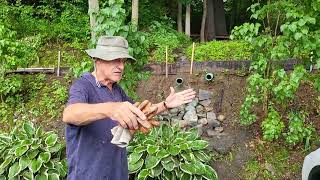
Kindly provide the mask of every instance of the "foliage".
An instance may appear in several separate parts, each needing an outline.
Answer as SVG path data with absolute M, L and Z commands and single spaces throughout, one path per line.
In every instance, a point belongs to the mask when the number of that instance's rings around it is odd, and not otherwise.
M 128 157 L 130 174 L 134 174 L 136 179 L 166 179 L 170 180 L 173 179 L 189 179 L 193 178 L 202 179 L 208 179 L 212 180 L 217 179 L 217 174 L 215 170 L 207 164 L 211 158 L 207 153 L 206 148 L 209 143 L 201 139 L 200 140 L 195 129 L 188 132 L 181 131 L 178 127 L 173 127 L 163 124 L 160 128 L 152 130 L 148 136 L 140 134 L 131 142 L 128 148 Z
M 131 97 L 136 98 L 134 90 L 137 85 L 138 81 L 145 77 L 146 74 L 140 74 L 141 69 L 143 68 L 147 61 L 147 51 L 146 53 L 147 46 L 145 42 L 145 33 L 137 31 L 137 29 L 133 24 L 126 25 L 126 12 L 124 8 L 123 9 L 124 1 L 122 0 L 110 0 L 105 2 L 103 6 L 97 15 L 97 25 L 94 30 L 97 34 L 97 38 L 102 35 L 115 36 L 121 36 L 127 39 L 129 44 L 129 54 L 136 58 L 138 60 L 131 65 L 127 65 L 125 69 L 125 75 L 120 84 L 121 84 L 124 89 Z M 93 43 L 96 43 L 96 39 L 92 39 Z
M 173 62 L 175 57 L 174 56 L 174 50 L 178 48 L 181 48 L 182 46 L 190 44 L 191 41 L 188 37 L 181 33 L 176 32 L 173 28 L 172 25 L 168 24 L 161 23 L 157 21 L 153 21 L 150 27 L 150 31 L 148 34 L 146 43 L 149 45 L 150 52 L 149 53 L 150 56 L 149 61 L 158 62 L 165 62 L 166 56 L 166 47 L 168 47 L 168 60 L 169 62 Z
M 311 125 L 307 125 L 306 126 L 305 121 L 307 117 L 307 114 L 303 112 L 297 113 L 299 112 L 291 112 L 289 115 L 289 122 L 288 131 L 286 134 L 285 132 L 286 142 L 291 145 L 295 145 L 301 142 L 305 141 L 306 145 L 308 145 L 312 135 L 315 131 L 314 127 Z
M 286 111 L 289 103 L 294 99 L 295 93 L 303 81 L 313 82 L 308 78 L 310 77 L 304 66 L 296 66 L 292 72 L 287 74 L 284 69 L 279 68 L 280 61 L 291 58 L 295 58 L 299 59 L 302 65 L 315 65 L 320 67 L 320 55 L 318 49 L 320 45 L 319 37 L 320 33 L 319 29 L 320 23 L 319 8 L 320 2 L 308 0 L 307 1 L 285 0 L 270 2 L 269 0 L 266 5 L 262 6 L 258 3 L 253 4 L 249 9 L 252 13 L 251 18 L 256 20 L 256 23 L 246 23 L 241 26 L 234 29 L 231 37 L 234 39 L 241 39 L 253 45 L 253 53 L 251 69 L 252 74 L 248 80 L 248 85 L 247 90 L 248 94 L 241 109 L 241 120 L 242 124 L 250 124 L 256 121 L 256 115 L 253 114 L 253 107 L 260 104 L 266 114 L 277 114 L 272 107 L 272 112 L 268 112 L 268 105 L 276 106 Z M 274 131 L 273 135 L 278 134 L 281 126 L 278 122 L 273 122 L 279 125 L 277 133 Z M 276 138 L 272 135 L 266 139 Z
M 262 123 L 261 125 L 263 132 L 263 139 L 270 141 L 276 140 L 279 138 L 285 127 L 284 123 L 281 121 L 281 117 L 277 111 L 271 106 L 269 110 L 268 116 L 266 118 Z
M 252 55 L 251 50 L 252 52 L 252 47 L 248 43 L 241 41 L 211 41 L 211 42 L 196 44 L 195 47 L 195 53 L 194 60 L 197 61 L 220 60 L 250 60 Z M 192 51 L 192 45 L 186 49 L 186 53 L 189 58 L 190 59 L 191 59 Z
M 27 179 L 59 179 L 66 176 L 67 168 L 66 161 L 63 156 L 64 145 L 63 145 L 58 141 L 58 137 L 53 131 L 44 132 L 41 127 L 35 128 L 31 122 L 24 122 L 23 124 L 14 128 L 14 130 L 8 133 L 0 133 L 0 162 L 2 162 L 0 166 L 0 178 L 3 179 L 9 178 L 10 179 L 18 179 L 22 178 Z

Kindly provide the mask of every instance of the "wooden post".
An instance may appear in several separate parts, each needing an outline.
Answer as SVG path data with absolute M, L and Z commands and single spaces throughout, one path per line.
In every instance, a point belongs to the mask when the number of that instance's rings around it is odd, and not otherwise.
M 166 78 L 168 78 L 168 46 L 166 46 Z
M 60 68 L 61 56 L 61 52 L 59 49 L 58 54 L 58 65 L 57 72 L 57 76 L 60 76 Z
M 195 44 L 193 41 L 192 54 L 191 61 L 190 72 L 190 76 L 193 72 L 193 66 L 194 56 L 195 48 Z

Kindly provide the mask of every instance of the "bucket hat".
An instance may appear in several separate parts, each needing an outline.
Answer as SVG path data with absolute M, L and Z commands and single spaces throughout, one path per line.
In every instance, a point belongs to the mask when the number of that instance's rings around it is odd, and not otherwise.
M 98 58 L 102 60 L 109 61 L 110 61 L 121 58 L 125 58 L 130 59 L 135 61 L 136 59 L 129 55 L 128 47 L 128 43 L 126 39 L 120 36 L 101 36 L 99 38 L 95 49 L 90 49 L 86 50 L 87 54 L 91 57 L 94 58 Z

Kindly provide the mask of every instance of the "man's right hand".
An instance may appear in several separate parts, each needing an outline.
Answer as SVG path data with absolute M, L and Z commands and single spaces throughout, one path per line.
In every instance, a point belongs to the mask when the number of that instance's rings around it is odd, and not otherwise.
M 116 102 L 118 103 L 114 103 L 114 110 L 111 116 L 111 120 L 112 119 L 119 122 L 120 125 L 124 128 L 132 129 L 136 129 L 137 130 L 139 128 L 138 123 L 138 119 L 136 118 L 140 118 L 142 121 L 146 121 L 147 119 L 147 118 L 143 112 L 139 109 L 133 105 L 129 102 Z M 145 127 L 148 128 L 150 127 Z

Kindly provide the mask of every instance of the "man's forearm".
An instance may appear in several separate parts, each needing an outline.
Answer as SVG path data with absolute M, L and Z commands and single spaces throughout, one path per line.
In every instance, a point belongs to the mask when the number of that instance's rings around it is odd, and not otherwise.
M 66 124 L 67 123 L 80 126 L 81 125 L 86 125 L 98 120 L 107 118 L 111 116 L 112 106 L 113 103 L 102 103 L 96 104 L 76 103 L 78 104 L 73 104 L 68 106 L 64 111 L 63 116 L 63 120 Z

